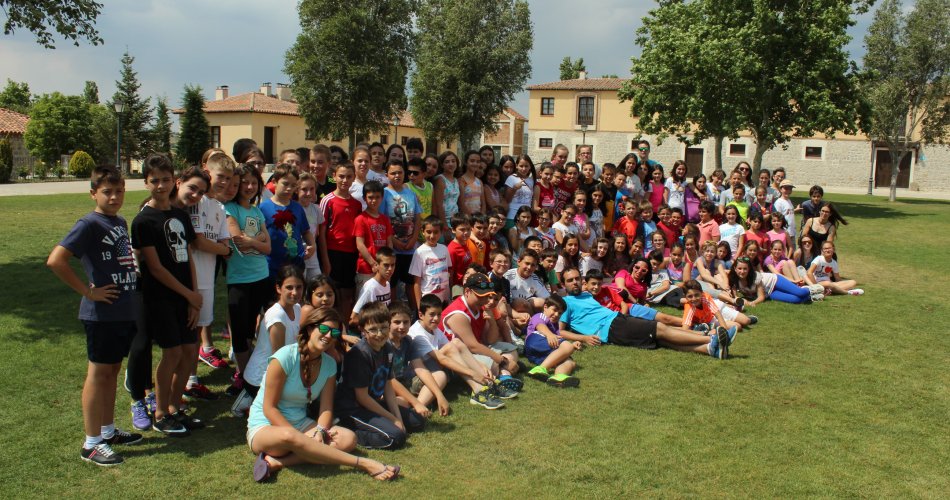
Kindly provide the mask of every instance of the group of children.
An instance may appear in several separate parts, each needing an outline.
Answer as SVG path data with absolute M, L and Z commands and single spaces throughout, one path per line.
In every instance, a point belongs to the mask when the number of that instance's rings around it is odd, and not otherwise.
M 501 409 L 524 389 L 518 371 L 555 387 L 578 387 L 573 352 L 605 341 L 648 348 L 663 345 L 725 358 L 736 332 L 759 321 L 747 310 L 767 299 L 798 303 L 820 300 L 829 293 L 861 295 L 853 280 L 840 279 L 834 244 L 838 225 L 847 223 L 816 185 L 805 203 L 793 207 L 784 170 L 762 171 L 753 190 L 749 164 L 739 163 L 725 187 L 723 171 L 686 180 L 686 163 L 676 162 L 668 179 L 645 141 L 618 164 L 594 165 L 590 146 L 580 147 L 576 164 L 561 145 L 537 169 L 529 156 L 495 158 L 490 147 L 464 154 L 424 155 L 420 140 L 406 146 L 357 145 L 351 155 L 324 146 L 284 151 L 265 184 L 262 152 L 249 140 L 237 141 L 232 157 L 218 148 L 207 151 L 200 165 L 176 174 L 167 155 L 148 156 L 142 169 L 149 195 L 132 222 L 131 238 L 121 215 L 125 182 L 114 169 L 96 168 L 90 184 L 96 210 L 83 217 L 49 256 L 50 269 L 83 297 L 79 312 L 87 333 L 89 368 L 83 395 L 85 439 L 81 458 L 103 466 L 123 462 L 112 446 L 140 443 L 142 435 L 114 427 L 115 392 L 122 357 L 129 356 L 126 378 L 134 427 L 183 438 L 206 424 L 183 408 L 183 398 L 217 398 L 197 378 L 198 361 L 218 370 L 236 365 L 228 395 L 236 397 L 231 412 L 248 419 L 248 446 L 258 455 L 253 476 L 260 481 L 294 462 L 336 463 L 360 468 L 378 480 L 396 479 L 400 469 L 349 454 L 355 447 L 393 449 L 403 447 L 409 434 L 423 429 L 434 408 L 444 417 L 451 409 L 444 389 L 456 377 L 471 389 L 470 403 L 489 410 Z M 222 355 L 212 340 L 214 285 L 219 273 L 226 277 L 230 356 Z M 71 271 L 69 258 L 81 259 L 88 284 Z M 681 317 L 655 311 L 655 304 L 684 309 Z M 153 373 L 151 355 L 153 341 L 163 353 Z

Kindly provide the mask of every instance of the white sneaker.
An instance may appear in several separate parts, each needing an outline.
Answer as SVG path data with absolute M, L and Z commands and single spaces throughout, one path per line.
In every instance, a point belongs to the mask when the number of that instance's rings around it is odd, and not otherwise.
M 249 415 L 249 410 L 255 399 L 243 388 L 240 393 L 236 398 L 231 408 L 232 415 L 239 418 L 245 418 Z
M 851 290 L 849 290 L 847 294 L 857 296 L 859 295 L 863 295 L 865 293 L 863 289 L 857 288 Z

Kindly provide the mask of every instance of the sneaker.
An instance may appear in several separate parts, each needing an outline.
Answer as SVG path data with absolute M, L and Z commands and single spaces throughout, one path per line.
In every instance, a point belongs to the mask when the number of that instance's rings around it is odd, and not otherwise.
M 538 365 L 533 368 L 527 373 L 528 376 L 537 380 L 544 381 L 548 380 L 550 378 L 550 374 L 547 369 L 540 365 Z
M 739 297 L 735 301 L 735 309 L 740 312 L 744 309 L 745 302 L 744 298 Z
M 82 460 L 93 463 L 100 466 L 114 466 L 123 463 L 124 459 L 118 454 L 112 450 L 108 443 L 107 444 L 104 440 L 91 449 L 81 448 L 81 456 Z
M 229 328 L 225 327 L 222 331 L 220 336 L 224 339 L 229 340 L 231 337 L 230 333 Z
M 186 437 L 190 435 L 190 431 L 185 427 L 171 415 L 166 414 L 163 418 L 154 422 L 152 426 L 153 430 L 174 437 Z
M 469 404 L 481 406 L 486 409 L 493 410 L 505 407 L 505 403 L 494 396 L 490 387 L 486 387 L 477 393 L 473 392 Z
M 850 290 L 848 292 L 849 295 L 857 296 L 862 295 L 865 293 L 863 289 L 857 288 Z
M 711 335 L 717 339 L 718 349 L 718 359 L 727 359 L 728 355 L 729 347 L 731 343 L 731 338 L 728 330 L 722 327 L 716 327 L 715 335 Z
M 204 385 L 200 383 L 195 383 L 186 388 L 184 395 L 194 399 L 211 400 L 217 400 L 219 397 Z
M 495 397 L 505 400 L 514 398 L 518 396 L 519 392 L 513 390 L 496 380 L 494 384 L 490 388 Z
M 116 428 L 112 437 L 108 439 L 104 439 L 104 441 L 111 446 L 116 445 L 130 445 L 140 443 L 142 440 L 142 435 L 137 433 L 130 433 L 120 429 Z
M 223 359 L 219 350 L 213 347 L 207 351 L 204 347 L 200 347 L 199 350 L 198 359 L 202 362 L 214 369 L 219 369 L 228 367 L 227 361 Z
M 721 348 L 718 335 L 710 335 L 710 341 L 707 345 L 707 351 L 710 356 L 715 358 L 720 359 Z
M 201 420 L 189 415 L 180 409 L 180 410 L 172 415 L 173 418 L 188 430 L 197 430 L 205 428 L 206 424 Z
M 736 336 L 738 332 L 738 326 L 734 326 L 727 329 L 727 334 L 729 339 L 729 343 L 728 343 L 730 347 L 734 344 Z
M 156 393 L 152 392 L 147 394 L 145 398 L 145 403 L 148 409 L 148 412 L 152 415 L 154 415 L 156 408 L 156 403 L 155 394 Z
M 750 321 L 750 325 L 754 325 L 758 323 L 758 317 L 754 315 L 748 315 L 749 321 Z
M 231 408 L 232 415 L 239 418 L 245 418 L 248 416 L 248 412 L 253 402 L 253 398 L 243 388 L 235 400 Z
M 700 323 L 693 326 L 692 330 L 705 335 L 708 335 L 710 328 L 709 324 L 704 323 Z
M 503 375 L 495 382 L 515 392 L 520 392 L 523 388 L 523 382 L 520 380 L 509 375 Z
M 563 374 L 556 374 L 547 379 L 546 383 L 549 385 L 560 388 L 574 388 L 578 387 L 580 383 L 579 379 L 570 375 L 561 373 Z
M 227 388 L 225 392 L 228 396 L 235 397 L 239 395 L 243 389 L 243 378 L 236 372 L 232 377 L 232 381 L 231 385 Z
M 133 427 L 138 430 L 142 430 L 142 431 L 151 429 L 152 425 L 151 413 L 143 400 L 131 402 L 131 414 Z

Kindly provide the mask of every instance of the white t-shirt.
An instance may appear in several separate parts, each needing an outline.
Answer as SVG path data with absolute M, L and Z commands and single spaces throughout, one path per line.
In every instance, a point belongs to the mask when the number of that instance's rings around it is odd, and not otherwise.
M 669 191 L 668 205 L 672 208 L 677 208 L 684 209 L 685 205 L 685 191 L 687 182 L 685 180 L 679 183 L 675 182 L 671 177 L 666 179 L 664 185 Z
M 363 197 L 363 188 L 364 184 L 355 178 L 349 189 L 349 192 L 352 197 L 360 202 L 363 210 L 364 212 L 366 208 L 366 203 Z
M 220 202 L 205 195 L 200 201 L 188 210 L 195 232 L 214 242 L 231 238 L 227 225 L 224 207 Z M 214 288 L 214 276 L 217 254 L 196 250 L 192 251 L 194 260 L 198 289 L 204 290 Z
M 779 212 L 785 217 L 787 224 L 786 230 L 793 242 L 796 238 L 797 226 L 795 220 L 795 216 L 794 207 L 791 201 L 780 198 L 773 203 L 773 211 Z
M 745 233 L 745 229 L 739 224 L 734 224 L 724 223 L 719 225 L 720 238 L 720 242 L 724 241 L 728 243 L 731 249 L 733 257 L 735 256 L 738 250 L 739 238 Z
M 829 263 L 821 254 L 813 260 L 811 264 L 816 266 L 814 273 L 815 278 L 817 282 L 832 281 L 834 273 L 839 273 L 839 268 L 836 260 L 831 260 Z
M 587 272 L 592 269 L 603 270 L 603 262 L 597 260 L 588 254 L 581 257 L 579 264 L 579 269 L 581 276 L 586 276 Z
M 450 261 L 447 247 L 439 243 L 433 248 L 427 244 L 420 244 L 413 255 L 408 274 L 421 278 L 421 294 L 434 294 L 444 301 L 448 301 L 451 297 L 451 293 L 449 269 Z
M 563 237 L 570 233 L 571 234 L 579 236 L 580 231 L 577 225 L 572 221 L 572 224 L 567 225 L 559 221 L 553 224 L 552 227 L 553 229 L 561 231 Z
M 765 272 L 761 272 L 756 274 L 756 283 L 762 286 L 766 296 L 770 296 L 775 289 L 778 279 L 776 274 Z
M 299 324 L 301 308 L 300 304 L 294 304 L 294 319 L 290 318 L 279 303 L 276 303 L 266 311 L 264 318 L 260 323 L 256 344 L 246 367 L 244 378 L 251 384 L 259 387 L 263 381 L 269 360 L 276 350 L 271 344 L 269 328 L 278 323 L 282 323 L 285 329 L 284 338 L 284 345 L 288 345 L 296 342 L 296 337 L 299 331 Z
M 389 281 L 384 285 L 379 283 L 374 276 L 367 281 L 363 286 L 353 310 L 358 315 L 364 306 L 372 302 L 383 302 L 388 306 L 391 300 L 391 287 Z
M 510 291 L 512 299 L 529 299 L 537 297 L 543 299 L 549 297 L 549 293 L 544 284 L 538 276 L 533 273 L 526 279 L 522 278 L 517 272 L 517 268 L 513 268 L 505 272 L 503 276 L 510 283 Z
M 385 186 L 389 186 L 389 181 L 388 176 L 384 173 L 378 173 L 369 168 L 366 176 L 368 181 L 372 180 L 376 180 L 380 182 Z M 362 199 L 362 192 L 360 197 Z
M 408 331 L 408 335 L 411 340 L 410 346 L 410 359 L 418 359 L 423 357 L 449 343 L 444 333 L 438 327 L 432 332 L 427 332 L 420 322 L 416 321 Z
M 651 277 L 651 282 L 647 292 L 651 292 L 657 289 L 666 281 L 671 281 L 668 273 L 664 268 L 657 271 L 654 271 Z M 659 295 L 653 297 L 650 301 L 652 303 L 659 303 L 673 288 L 671 285 L 666 291 Z
M 303 208 L 311 231 L 314 235 L 314 241 L 317 241 L 319 225 L 325 222 L 323 214 L 318 205 L 312 202 L 311 204 Z M 318 251 L 313 256 L 305 261 L 305 268 L 309 270 L 313 269 L 317 273 L 321 273 Z
M 522 179 L 515 175 L 510 175 L 504 184 L 510 189 L 517 185 L 519 187 L 512 198 L 508 208 L 507 219 L 514 219 L 519 208 L 523 206 L 530 206 L 532 202 L 534 182 L 530 177 L 524 180 L 524 185 L 521 184 Z

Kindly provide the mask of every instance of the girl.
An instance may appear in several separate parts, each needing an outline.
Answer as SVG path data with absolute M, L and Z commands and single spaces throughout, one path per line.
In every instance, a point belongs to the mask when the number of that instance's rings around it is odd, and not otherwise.
M 742 226 L 738 208 L 734 205 L 730 205 L 725 208 L 724 216 L 725 222 L 719 225 L 720 238 L 720 242 L 726 242 L 731 250 L 731 256 L 736 255 L 737 251 L 744 246 L 745 238 L 745 230 Z
M 699 174 L 693 178 L 692 183 L 687 186 L 684 193 L 684 204 L 683 208 L 684 214 L 684 218 L 690 223 L 696 223 L 700 221 L 699 212 L 699 207 L 701 202 L 711 198 L 711 194 L 707 182 L 705 175 Z
M 610 248 L 610 240 L 606 238 L 598 238 L 592 248 L 591 253 L 583 254 L 580 260 L 579 270 L 582 276 L 586 276 L 587 272 L 592 269 L 603 270 L 607 259 Z
M 716 169 L 710 176 L 710 182 L 708 183 L 709 193 L 709 200 L 713 202 L 716 206 L 720 206 L 722 194 L 725 190 L 724 182 L 726 177 L 725 172 L 721 169 Z
M 622 269 L 626 269 L 630 265 L 630 260 L 628 244 L 626 237 L 622 235 L 615 235 L 612 239 L 605 266 L 605 276 L 613 276 Z
M 450 218 L 458 213 L 460 192 L 459 183 L 455 175 L 459 164 L 459 160 L 455 152 L 445 151 L 438 157 L 441 173 L 435 177 L 433 199 L 433 213 L 443 221 L 443 238 L 447 241 L 451 239 L 451 227 L 449 223 Z
M 667 246 L 667 242 L 665 236 L 661 231 L 658 231 L 653 233 L 650 237 L 652 245 L 652 251 L 658 251 L 662 254 L 664 258 L 663 262 L 665 265 L 670 254 L 670 250 Z
M 761 248 L 756 241 L 748 241 L 739 253 L 740 256 L 744 256 L 749 258 L 755 270 L 761 273 L 762 269 L 762 261 L 765 256 L 761 256 Z
M 664 203 L 669 197 L 669 193 L 668 189 L 665 185 L 665 180 L 663 176 L 663 169 L 660 165 L 655 165 L 650 172 L 651 179 L 649 183 L 649 200 L 653 206 L 654 210 L 654 213 L 658 213 L 660 205 Z
M 329 277 L 321 274 L 307 281 L 307 300 L 305 300 L 300 312 L 301 318 L 305 318 L 312 312 L 317 309 L 324 308 L 335 308 L 336 304 L 337 290 Z M 349 347 L 359 342 L 360 336 L 349 335 L 346 330 L 346 325 L 343 325 L 343 334 L 342 338 L 345 343 L 327 351 L 338 363 L 342 363 L 342 353 L 346 351 Z
M 770 185 L 771 181 L 771 174 L 768 169 L 761 169 L 759 173 L 759 182 L 756 188 L 756 193 L 758 192 L 758 188 L 761 187 L 765 189 L 765 204 L 771 205 L 779 195 L 779 191 Z
M 720 260 L 716 258 L 717 250 L 717 243 L 712 241 L 706 241 L 702 246 L 702 255 L 693 262 L 694 266 L 698 274 L 698 279 L 703 285 L 703 289 L 710 291 L 714 289 L 728 290 L 728 280 L 725 268 Z
M 258 455 L 254 465 L 254 479 L 259 482 L 267 479 L 284 467 L 302 463 L 345 465 L 360 468 L 376 480 L 395 480 L 401 470 L 398 466 L 390 467 L 374 460 L 348 454 L 357 447 L 355 434 L 347 429 L 333 425 L 333 403 L 335 388 L 336 362 L 324 352 L 341 336 L 342 320 L 336 310 L 323 308 L 313 312 L 303 321 L 296 342 L 279 349 L 268 363 L 265 378 L 251 408 L 248 421 L 247 442 L 252 451 Z M 307 408 L 314 399 L 319 400 L 319 410 L 316 422 L 306 416 Z
M 642 304 L 646 301 L 647 293 L 652 277 L 652 267 L 647 259 L 640 257 L 635 258 L 629 272 L 625 269 L 618 272 L 614 278 L 614 284 L 623 297 L 625 291 L 627 295 L 626 298 L 633 302 Z
M 645 243 L 643 237 L 636 237 L 630 245 L 629 255 L 632 260 L 639 258 L 643 258 L 644 256 Z
M 514 174 L 516 170 L 517 160 L 513 157 L 509 155 L 503 155 L 499 160 L 499 166 L 502 172 L 502 177 L 507 181 L 508 178 Z
M 578 164 L 571 162 L 564 167 L 563 174 L 563 180 L 559 182 L 555 182 L 555 190 L 556 206 L 555 213 L 570 203 L 573 193 L 578 190 L 579 186 L 578 179 L 580 174 Z
M 524 205 L 518 209 L 515 218 L 515 226 L 508 230 L 508 239 L 513 256 L 520 256 L 524 240 L 531 236 L 539 236 L 537 231 L 530 227 L 532 215 L 530 206 Z
M 323 223 L 323 216 L 318 205 L 314 203 L 316 196 L 317 182 L 315 177 L 309 173 L 305 172 L 300 174 L 297 186 L 296 198 L 304 212 L 313 238 L 318 232 L 319 224 Z M 309 281 L 315 276 L 321 273 L 319 261 L 319 256 L 315 253 L 305 260 L 305 280 Z
M 570 268 L 578 268 L 580 256 L 580 238 L 575 234 L 567 234 L 563 241 L 555 267 L 555 272 L 557 279 L 557 283 L 563 283 L 563 270 Z M 573 209 L 573 207 L 566 207 L 565 212 L 569 209 Z
M 787 231 L 787 221 L 781 213 L 773 211 L 771 214 L 769 222 L 772 229 L 767 233 L 770 242 L 778 241 L 782 241 L 786 248 L 790 249 L 794 249 L 794 247 Z
M 780 240 L 771 241 L 770 254 L 764 259 L 764 266 L 769 272 L 782 275 L 798 286 L 804 285 L 805 281 L 798 272 L 797 268 L 792 260 L 786 256 L 786 251 L 784 243 Z
M 407 156 L 405 151 L 401 145 L 396 144 L 392 144 L 387 148 L 385 156 L 385 164 L 392 160 L 396 160 L 401 162 L 404 169 L 406 166 L 406 162 Z
M 602 185 L 598 184 L 590 191 L 587 210 L 589 226 L 595 238 L 600 238 L 604 236 L 609 229 L 605 227 L 605 219 L 604 215 L 606 210 L 605 202 L 607 195 Z
M 536 230 L 537 235 L 542 241 L 543 248 L 555 248 L 557 245 L 556 233 L 552 225 L 554 221 L 554 216 L 552 211 L 547 208 L 542 208 L 537 215 L 538 223 Z
M 573 222 L 578 230 L 578 235 L 581 241 L 581 251 L 586 252 L 590 250 L 596 240 L 596 236 L 590 226 L 587 211 L 588 206 L 587 199 L 587 193 L 581 189 L 577 189 L 572 196 L 572 202 L 576 212 L 573 218 Z
M 800 276 L 805 277 L 807 283 L 814 284 L 807 275 L 807 269 L 811 263 L 818 255 L 815 249 L 814 243 L 811 237 L 807 235 L 803 235 L 799 240 L 799 247 L 793 252 L 793 261 L 796 266 Z
M 824 287 L 828 291 L 832 294 L 842 295 L 846 294 L 851 295 L 861 295 L 865 293 L 862 289 L 856 288 L 857 284 L 856 280 L 842 280 L 839 273 L 839 267 L 835 257 L 835 244 L 831 241 L 825 241 L 821 247 L 821 255 L 817 256 L 811 263 L 807 271 L 809 279 L 813 282 Z
M 745 237 L 747 241 L 756 241 L 762 249 L 768 247 L 770 240 L 770 236 L 764 229 L 765 225 L 762 214 L 751 210 L 748 221 L 749 230 L 745 232 Z
M 376 142 L 369 147 L 370 158 L 369 169 L 367 173 L 367 180 L 376 180 L 380 182 L 385 186 L 389 183 L 384 167 L 387 155 L 384 147 L 380 143 Z M 358 199 L 362 198 L 362 192 L 357 198 Z
M 671 172 L 671 176 L 667 178 L 664 184 L 664 196 L 663 201 L 672 208 L 678 208 L 682 210 L 686 213 L 685 206 L 685 193 L 687 189 L 687 183 L 686 178 L 687 166 L 683 160 L 677 160 L 673 165 Z M 654 205 L 654 213 L 658 212 L 658 205 Z
M 838 225 L 840 223 L 847 225 L 847 221 L 843 218 L 831 203 L 827 203 L 819 209 L 819 213 L 818 217 L 813 217 L 806 220 L 804 224 L 804 230 L 803 234 L 808 234 L 817 246 L 823 245 L 824 241 L 834 242 Z
M 733 258 L 733 252 L 730 246 L 725 242 L 718 242 L 716 249 L 716 256 L 722 263 L 724 269 L 728 271 L 731 267 Z M 735 253 L 738 255 L 738 252 Z
M 579 235 L 580 231 L 576 224 L 574 222 L 574 218 L 576 214 L 576 207 L 572 205 L 568 205 L 562 209 L 560 219 L 552 226 L 555 233 L 555 239 L 558 247 L 561 248 L 564 246 L 564 240 L 568 234 L 575 235 Z
M 494 149 L 490 146 L 484 145 L 479 149 L 478 153 L 481 159 L 484 164 L 484 168 L 495 166 L 495 156 Z
M 533 191 L 532 205 L 532 209 L 536 215 L 540 214 L 541 209 L 548 209 L 553 211 L 556 204 L 554 185 L 552 181 L 555 169 L 552 164 L 545 162 L 540 166 L 540 178 L 538 179 Z
M 439 173 L 439 169 L 440 165 L 438 157 L 431 153 L 427 153 L 424 157 L 426 167 L 424 176 L 426 181 L 433 183 L 435 178 Z
M 232 414 L 238 417 L 245 416 L 262 384 L 270 357 L 280 348 L 294 342 L 297 336 L 301 319 L 301 306 L 298 301 L 303 297 L 304 281 L 302 273 L 293 265 L 286 265 L 279 270 L 276 277 L 276 291 L 279 299 L 265 313 L 259 325 L 256 344 L 248 361 L 244 376 L 245 384 L 241 393 L 236 399 L 231 408 Z
M 459 184 L 461 195 L 459 208 L 462 213 L 470 215 L 476 213 L 485 213 L 485 191 L 483 183 L 479 178 L 482 166 L 482 162 L 480 154 L 476 151 L 470 150 L 464 156 L 464 163 L 463 174 L 459 180 Z
M 649 288 L 646 294 L 646 300 L 652 304 L 661 304 L 677 308 L 681 308 L 684 306 L 679 301 L 684 297 L 682 288 L 673 285 L 672 280 L 667 271 L 663 266 L 664 257 L 660 252 L 654 251 L 649 256 L 650 261 L 653 271 Z
M 744 299 L 744 307 L 754 307 L 768 299 L 795 304 L 810 302 L 810 293 L 808 288 L 798 286 L 779 274 L 757 272 L 749 257 L 739 257 L 730 271 L 729 276 L 730 289 L 735 297 Z
M 636 153 L 628 153 L 618 164 L 618 172 L 625 173 L 624 182 L 624 188 L 630 196 L 634 197 L 636 201 L 643 200 L 645 193 L 641 178 L 638 174 L 637 157 Z
M 732 188 L 732 200 L 726 204 L 726 208 L 731 207 L 736 207 L 739 215 L 738 222 L 741 224 L 748 216 L 750 205 L 746 199 L 746 189 L 742 184 L 738 184 Z
M 227 264 L 228 309 L 230 324 L 231 344 L 237 366 L 232 385 L 228 390 L 229 394 L 236 396 L 243 387 L 242 375 L 248 362 L 249 354 L 248 341 L 252 338 L 260 311 L 271 300 L 272 288 L 266 256 L 271 252 L 270 238 L 262 212 L 255 204 L 260 197 L 263 183 L 259 173 L 252 165 L 244 165 L 236 170 L 235 175 L 240 177 L 241 183 L 236 198 L 225 205 L 228 226 L 234 251 Z
M 511 229 L 515 225 L 518 214 L 521 208 L 526 206 L 531 209 L 536 175 L 533 163 L 528 155 L 520 155 L 514 168 L 514 173 L 508 177 L 505 183 L 506 188 L 505 193 L 505 198 L 508 204 L 508 210 L 505 230 Z M 510 160 L 512 157 L 504 157 Z
M 691 262 L 686 260 L 686 248 L 681 242 L 674 242 L 670 250 L 669 261 L 666 267 L 666 271 L 672 286 L 679 288 L 684 293 L 682 289 L 683 283 L 693 277 L 693 267 Z
M 293 200 L 299 178 L 296 170 L 286 163 L 275 166 L 272 176 L 275 186 L 274 195 L 262 202 L 260 206 L 272 244 L 270 253 L 267 258 L 270 278 L 276 277 L 278 270 L 288 264 L 304 267 L 304 261 L 315 255 L 315 240 L 303 208 L 298 202 Z
M 738 172 L 740 175 L 740 180 L 746 189 L 746 192 L 749 192 L 754 184 L 752 181 L 752 170 L 751 166 L 748 162 L 744 161 L 740 161 L 735 168 L 733 172 Z
M 504 188 L 502 181 L 502 173 L 500 168 L 495 165 L 489 165 L 485 170 L 482 179 L 485 196 L 485 204 L 486 210 L 491 211 L 497 207 L 507 211 L 507 200 L 501 194 L 500 189 Z
M 767 188 L 759 185 L 755 190 L 755 196 L 756 200 L 749 208 L 749 215 L 757 213 L 763 216 L 766 221 L 770 217 L 773 210 L 773 205 L 767 198 Z
M 368 174 L 370 172 L 371 158 L 371 153 L 370 149 L 362 145 L 355 147 L 353 161 L 355 173 L 355 177 L 349 189 L 350 195 L 355 199 L 360 201 L 363 210 L 366 210 L 366 202 L 363 196 L 363 186 L 369 181 Z M 388 185 L 388 177 L 386 182 Z
M 591 163 L 586 163 L 581 166 L 581 180 L 579 188 L 589 192 L 597 184 L 597 180 L 595 177 L 595 166 Z

